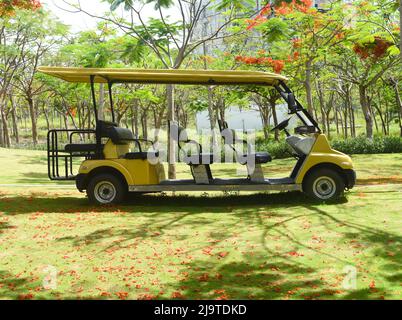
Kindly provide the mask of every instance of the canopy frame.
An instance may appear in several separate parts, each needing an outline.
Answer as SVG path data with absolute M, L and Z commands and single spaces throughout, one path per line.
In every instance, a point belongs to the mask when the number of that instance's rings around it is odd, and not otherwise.
M 254 71 L 223 71 L 201 70 L 154 70 L 97 68 L 69 68 L 47 67 L 39 67 L 38 71 L 61 79 L 69 82 L 82 83 L 90 83 L 92 94 L 92 102 L 95 114 L 96 126 L 96 137 L 98 148 L 101 151 L 101 145 L 100 122 L 95 90 L 95 83 L 106 83 L 108 86 L 108 91 L 113 124 L 115 120 L 113 95 L 113 85 L 117 83 L 167 84 L 194 85 L 204 85 L 208 86 L 223 85 L 246 85 L 269 86 L 274 87 L 288 104 L 289 114 L 296 114 L 299 119 L 308 127 L 308 123 L 299 113 L 300 111 L 315 128 L 316 132 L 321 132 L 318 124 L 312 116 L 302 105 L 297 99 L 294 99 L 295 105 L 291 106 L 289 97 L 293 93 L 286 83 L 287 78 L 281 75 L 266 72 Z

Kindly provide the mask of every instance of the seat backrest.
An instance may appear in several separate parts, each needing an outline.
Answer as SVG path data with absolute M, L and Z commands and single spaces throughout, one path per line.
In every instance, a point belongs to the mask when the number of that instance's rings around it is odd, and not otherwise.
M 98 119 L 96 128 L 97 130 L 97 135 L 98 133 L 100 137 L 105 138 L 105 137 L 108 138 L 109 136 L 109 132 L 110 128 L 117 127 L 119 126 L 115 123 L 107 121 L 99 120 Z
M 119 145 L 126 144 L 130 142 L 135 140 L 135 138 L 133 134 L 129 129 L 118 127 L 111 127 L 109 128 L 108 129 L 108 138 L 110 138 L 114 144 Z
M 189 140 L 188 137 L 188 135 L 186 129 L 180 126 L 179 126 L 178 122 L 174 121 L 169 121 L 170 131 L 170 138 L 174 141 L 178 142 L 180 145 L 180 142 L 185 142 Z
M 218 123 L 220 131 L 221 132 L 228 128 L 228 126 L 227 122 L 222 120 L 218 119 Z
M 236 134 L 235 130 L 229 128 L 227 122 L 222 120 L 219 120 L 218 118 L 218 123 L 220 130 L 221 137 L 224 139 L 224 143 L 227 145 L 234 145 L 236 142 Z

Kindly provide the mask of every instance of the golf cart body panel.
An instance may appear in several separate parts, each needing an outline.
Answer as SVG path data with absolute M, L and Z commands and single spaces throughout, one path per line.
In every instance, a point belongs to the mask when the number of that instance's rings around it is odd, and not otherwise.
M 350 189 L 355 185 L 356 177 L 350 157 L 331 148 L 327 139 L 314 119 L 295 97 L 293 93 L 286 84 L 286 77 L 273 73 L 250 71 L 175 70 L 112 69 L 40 67 L 39 71 L 69 82 L 82 83 L 90 83 L 95 114 L 96 126 L 95 130 L 50 130 L 48 136 L 48 164 L 49 178 L 53 180 L 75 180 L 77 187 L 80 191 L 86 190 L 91 201 L 101 204 L 121 201 L 127 192 L 141 193 L 171 191 L 264 191 L 303 191 L 317 200 L 331 200 L 340 196 L 344 189 Z M 298 160 L 289 177 L 265 179 L 261 165 L 271 161 L 272 157 L 266 152 L 251 152 L 247 143 L 247 153 L 237 154 L 236 159 L 238 163 L 247 167 L 247 177 L 239 179 L 214 179 L 210 167 L 214 162 L 211 154 L 202 151 L 201 145 L 184 134 L 184 139 L 175 139 L 181 151 L 181 144 L 192 144 L 198 148 L 198 154 L 184 161 L 190 168 L 193 179 L 183 180 L 166 180 L 164 166 L 158 161 L 159 150 L 143 149 L 142 142 L 154 144 L 134 136 L 129 129 L 119 127 L 115 122 L 112 91 L 112 86 L 117 83 L 216 85 L 254 85 L 275 87 L 287 104 L 290 117 L 271 130 L 283 130 L 287 136 L 286 141 Z M 103 121 L 98 118 L 95 83 L 108 83 L 112 122 Z M 76 135 L 84 136 L 95 135 L 96 143 L 74 144 L 72 137 Z M 295 115 L 303 124 L 295 129 L 295 135 L 291 135 L 287 130 L 290 120 Z M 70 142 L 63 150 L 59 145 L 58 136 L 68 133 Z M 77 175 L 73 174 L 73 158 L 86 158 L 81 164 Z M 226 144 L 237 152 L 234 143 L 238 141 L 234 134 L 230 134 L 231 138 Z M 169 124 L 170 130 L 184 133 L 185 129 L 176 124 Z M 220 120 L 219 128 L 234 133 L 224 121 Z M 130 152 L 132 142 L 136 145 L 138 151 Z M 248 164 L 248 159 L 255 159 L 253 165 Z M 226 139 L 221 129 L 222 139 Z M 209 159 L 204 164 L 203 159 Z M 63 170 L 60 174 L 60 164 Z
M 330 166 L 337 166 L 341 170 L 352 170 L 353 166 L 352 161 L 350 157 L 342 153 L 332 149 L 331 148 L 327 139 L 324 134 L 315 134 L 315 141 L 310 152 L 307 156 L 302 165 L 296 177 L 295 182 L 301 184 L 303 181 L 307 173 L 314 167 L 318 165 L 322 166 L 326 164 Z
M 144 185 L 153 184 L 158 184 L 164 177 L 163 167 L 160 163 L 152 164 L 147 158 L 143 159 L 125 159 L 126 155 L 130 155 L 129 150 L 129 143 L 117 144 L 113 143 L 112 139 L 109 139 L 103 148 L 104 159 L 91 160 L 87 160 L 82 163 L 79 170 L 79 174 L 85 175 L 87 176 L 101 168 L 104 170 L 109 169 L 117 170 L 124 178 L 127 185 L 131 185 L 140 184 Z M 81 188 L 86 187 L 81 185 Z

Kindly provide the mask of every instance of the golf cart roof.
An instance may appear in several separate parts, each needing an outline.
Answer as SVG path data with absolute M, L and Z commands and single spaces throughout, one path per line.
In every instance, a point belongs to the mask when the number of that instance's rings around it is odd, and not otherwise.
M 184 84 L 217 85 L 244 85 L 249 84 L 274 86 L 280 81 L 287 81 L 286 77 L 273 73 L 254 71 L 226 71 L 204 70 L 168 70 L 117 68 L 78 68 L 56 67 L 40 67 L 38 71 L 64 80 L 69 82 L 80 83 L 89 83 L 92 75 L 94 83 L 143 83 L 166 84 Z

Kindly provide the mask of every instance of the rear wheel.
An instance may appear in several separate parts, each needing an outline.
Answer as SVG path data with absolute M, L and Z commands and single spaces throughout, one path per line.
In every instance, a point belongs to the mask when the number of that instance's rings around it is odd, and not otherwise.
M 119 203 L 123 201 L 127 193 L 127 189 L 122 181 L 117 177 L 111 174 L 98 174 L 91 178 L 88 185 L 87 189 L 87 193 L 89 200 L 93 203 L 105 205 L 106 204 Z
M 342 195 L 345 188 L 345 184 L 343 179 L 341 175 L 333 169 L 327 168 L 320 168 L 315 170 L 308 174 L 303 183 L 303 191 L 308 195 L 315 200 L 320 201 L 332 201 L 338 199 Z

